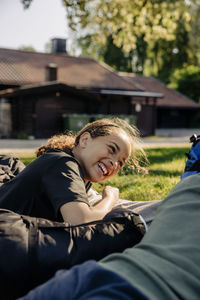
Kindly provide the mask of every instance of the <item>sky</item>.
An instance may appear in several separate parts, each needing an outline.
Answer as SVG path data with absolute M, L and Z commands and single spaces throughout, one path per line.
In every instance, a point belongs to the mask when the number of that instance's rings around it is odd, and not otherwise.
M 69 35 L 69 31 L 67 27 L 66 14 L 66 9 L 62 4 L 62 0 L 34 0 L 29 8 L 25 10 L 20 0 L 0 0 L 0 48 L 17 49 L 22 46 L 32 46 L 36 51 L 41 52 L 45 52 L 45 45 L 50 42 L 51 38 L 65 38 L 67 39 Z

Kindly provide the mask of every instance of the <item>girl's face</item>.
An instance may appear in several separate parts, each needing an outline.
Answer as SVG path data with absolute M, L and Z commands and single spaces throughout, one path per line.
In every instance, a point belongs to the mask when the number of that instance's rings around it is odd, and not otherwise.
M 117 174 L 118 172 L 124 165 L 131 152 L 131 147 L 128 136 L 122 131 L 117 131 L 107 136 L 102 136 L 94 138 L 91 137 L 90 133 L 86 132 L 80 137 L 79 146 L 74 152 L 75 157 L 78 160 L 82 167 L 84 172 L 84 178 L 93 182 L 98 182 L 107 180 Z

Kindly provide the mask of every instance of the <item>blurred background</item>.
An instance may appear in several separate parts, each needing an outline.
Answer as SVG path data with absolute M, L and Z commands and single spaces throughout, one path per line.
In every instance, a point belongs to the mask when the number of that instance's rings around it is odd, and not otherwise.
M 163 1 L 137 0 L 22 0 L 1 0 L 0 5 L 0 138 L 32 139 L 47 138 L 53 134 L 67 130 L 77 131 L 86 123 L 107 116 L 119 116 L 139 128 L 142 136 L 185 136 L 199 130 L 200 120 L 200 0 L 168 0 Z

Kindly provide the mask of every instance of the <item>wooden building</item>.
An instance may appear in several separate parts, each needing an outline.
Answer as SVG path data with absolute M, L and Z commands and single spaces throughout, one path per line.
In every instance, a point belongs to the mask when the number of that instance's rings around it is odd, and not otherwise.
M 139 89 L 132 83 L 123 78 L 106 65 L 98 62 L 90 58 L 74 57 L 64 54 L 51 54 L 5 49 L 0 49 L 0 101 L 6 101 L 10 103 L 11 109 L 11 131 L 10 135 L 14 137 L 23 132 L 28 135 L 38 138 L 46 138 L 54 134 L 63 130 L 63 114 L 80 114 L 80 117 L 89 114 L 92 118 L 96 115 L 112 115 L 116 116 L 121 115 L 135 116 L 136 122 L 143 135 L 153 134 L 155 129 L 155 107 L 157 99 L 164 96 L 160 93 L 144 91 Z M 142 109 L 143 113 L 142 122 L 138 118 L 138 114 Z
M 72 114 L 79 114 L 82 122 L 86 115 L 91 116 L 87 121 L 92 121 L 95 117 L 108 115 L 111 116 L 122 116 L 126 117 L 130 116 L 134 116 L 138 124 L 137 116 L 138 112 L 136 106 L 138 102 L 142 105 L 144 97 L 151 99 L 156 99 L 159 95 L 156 93 L 148 93 L 133 91 L 115 90 L 113 95 L 113 90 L 87 91 L 70 87 L 65 84 L 57 82 L 45 83 L 47 84 L 26 86 L 21 88 L 5 90 L 0 92 L 0 96 L 10 101 L 11 105 L 12 119 L 12 135 L 16 137 L 19 132 L 24 132 L 29 136 L 33 136 L 37 138 L 46 138 L 56 133 L 61 132 L 67 127 L 64 124 L 64 116 Z M 146 134 L 153 132 L 155 127 L 155 119 L 154 115 L 155 109 L 155 104 L 146 105 L 144 100 L 143 116 L 144 115 L 146 120 L 140 128 L 145 130 L 145 122 L 147 125 Z
M 163 99 L 158 99 L 156 103 L 156 129 L 175 128 L 195 128 L 200 126 L 200 105 L 193 100 L 174 90 L 167 87 L 164 83 L 157 79 L 152 77 L 148 77 L 142 76 L 126 73 L 119 73 L 122 77 L 126 79 L 142 90 L 142 91 L 155 92 L 155 91 L 164 95 Z
M 42 53 L 26 51 L 6 49 L 0 49 L 0 103 L 7 111 L 2 110 L 0 105 L 0 136 L 6 136 L 16 137 L 23 134 L 37 138 L 47 138 L 56 133 L 62 131 L 67 128 L 64 123 L 63 115 L 68 116 L 72 114 L 78 114 L 82 123 L 89 117 L 89 121 L 99 115 L 128 116 L 131 120 L 135 119 L 138 128 L 143 136 L 154 135 L 156 127 L 181 126 L 189 126 L 191 116 L 194 112 L 198 111 L 200 106 L 193 101 L 174 91 L 169 89 L 165 86 L 152 78 L 134 76 L 131 74 L 118 74 L 106 65 L 89 58 L 77 57 L 72 57 L 61 51 L 56 51 L 56 40 L 54 39 L 54 53 Z M 10 124 L 1 126 L 2 121 L 1 116 L 9 115 L 8 108 L 10 105 Z M 177 116 L 177 112 L 182 112 L 178 115 Z

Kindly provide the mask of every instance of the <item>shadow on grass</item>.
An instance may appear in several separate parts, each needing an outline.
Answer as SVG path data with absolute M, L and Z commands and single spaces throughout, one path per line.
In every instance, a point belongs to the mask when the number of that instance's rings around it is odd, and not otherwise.
M 125 191 L 130 190 L 136 186 L 134 182 L 129 182 L 131 183 L 123 184 L 122 184 L 120 188 L 120 192 L 121 192 Z M 137 182 L 137 188 L 142 185 L 140 182 Z
M 182 174 L 182 172 L 178 171 L 169 171 L 157 169 L 155 170 L 150 170 L 148 175 L 151 176 L 160 176 L 171 177 L 173 176 L 174 177 L 183 175 Z
M 174 176 L 172 177 L 181 176 L 183 172 L 183 171 L 172 170 L 168 171 L 170 170 L 165 170 L 161 169 L 157 168 L 159 169 L 149 170 L 148 169 L 148 174 L 145 175 L 145 177 L 148 176 L 163 176 L 170 177 Z M 133 170 L 127 170 L 120 172 L 118 175 L 118 176 L 123 177 L 124 175 L 141 176 L 139 173 Z
M 185 152 L 186 154 L 189 150 L 188 146 L 183 148 L 160 148 L 146 149 L 146 153 L 148 157 L 150 164 L 157 163 L 161 163 L 170 162 L 175 159 L 184 158 L 186 157 Z

